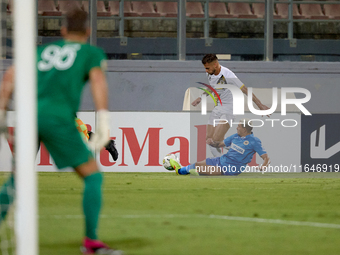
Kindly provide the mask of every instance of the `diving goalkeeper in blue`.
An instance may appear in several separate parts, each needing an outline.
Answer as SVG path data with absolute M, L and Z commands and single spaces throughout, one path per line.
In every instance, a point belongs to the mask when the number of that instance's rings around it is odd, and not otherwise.
M 270 161 L 267 153 L 263 147 L 260 139 L 254 136 L 252 132 L 252 125 L 251 121 L 244 119 L 237 125 L 237 133 L 230 136 L 220 142 L 215 142 L 212 146 L 219 147 L 230 147 L 227 153 L 220 157 L 208 158 L 202 161 L 183 167 L 175 160 L 171 158 L 170 163 L 175 170 L 177 174 L 184 175 L 188 174 L 203 175 L 238 175 L 246 169 L 247 164 L 251 162 L 254 154 L 258 153 L 264 161 L 260 169 L 261 170 L 269 165 Z

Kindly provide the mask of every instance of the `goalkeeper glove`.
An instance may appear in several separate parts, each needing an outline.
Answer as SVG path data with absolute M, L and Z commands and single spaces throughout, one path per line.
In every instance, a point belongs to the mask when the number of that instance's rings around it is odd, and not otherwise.
M 101 150 L 102 148 L 103 147 L 107 145 L 109 141 L 109 112 L 106 110 L 100 110 L 97 112 L 96 133 L 91 135 L 91 139 L 89 142 L 89 147 L 93 150 Z
M 116 150 L 115 142 L 114 140 L 110 140 L 109 144 L 104 148 L 107 150 L 108 150 L 112 157 L 115 162 L 118 158 L 118 154 L 119 155 L 117 148 Z
M 105 147 L 105 149 L 109 152 L 115 162 L 118 158 L 118 154 L 119 155 L 118 151 L 116 147 L 115 141 L 114 140 L 110 140 L 108 144 Z M 89 137 L 89 141 L 90 141 L 92 136 L 94 133 L 90 131 L 88 133 Z

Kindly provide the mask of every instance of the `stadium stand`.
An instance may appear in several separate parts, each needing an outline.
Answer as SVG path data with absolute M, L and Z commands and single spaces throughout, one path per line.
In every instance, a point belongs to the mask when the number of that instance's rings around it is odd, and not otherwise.
M 157 12 L 161 14 L 161 16 L 166 17 L 177 17 L 178 10 L 177 3 L 178 2 L 156 2 L 156 6 Z
M 135 17 L 139 16 L 134 10 L 133 12 L 132 6 L 130 1 L 124 1 L 124 16 L 127 17 Z M 117 1 L 109 1 L 108 7 L 109 5 L 109 11 L 112 16 L 118 16 L 119 14 L 119 2 Z
M 62 14 L 61 12 L 57 10 L 54 0 L 38 0 L 38 15 L 45 16 L 61 16 Z
M 102 17 L 107 17 L 111 16 L 111 14 L 108 10 L 107 12 L 104 2 L 105 1 L 98 1 L 97 4 L 97 16 Z M 83 1 L 83 7 L 84 11 L 89 12 L 89 2 L 87 1 Z
M 238 3 L 234 2 L 232 3 L 228 3 L 228 6 L 230 14 L 237 18 L 257 18 L 257 15 L 254 15 L 249 4 L 250 3 Z
M 257 15 L 257 17 L 262 19 L 265 18 L 265 4 L 263 0 L 263 3 L 254 3 L 252 4 L 252 8 L 254 15 Z M 278 16 L 275 6 L 274 7 L 274 11 L 273 13 L 275 19 L 275 15 L 276 16 Z M 278 17 L 276 17 L 276 18 L 280 18 Z
M 301 14 L 306 17 L 304 18 L 311 19 L 327 19 L 328 17 L 324 15 L 320 4 L 308 4 L 300 3 L 300 6 Z
M 265 16 L 265 4 L 263 3 L 253 3 L 252 6 L 253 12 L 256 16 L 257 15 L 258 18 L 264 18 Z
M 204 16 L 204 12 L 202 6 L 203 5 L 199 2 L 187 2 L 186 5 L 186 16 L 190 17 L 191 18 L 203 18 Z
M 133 9 L 139 16 L 144 17 L 160 17 L 161 15 L 155 11 L 154 4 L 154 2 L 146 2 L 142 1 L 144 2 L 132 2 L 132 5 Z
M 173 0 L 150 0 L 124 1 L 124 17 L 130 17 L 124 20 L 124 24 L 119 23 L 119 10 L 120 2 L 116 0 L 99 0 L 97 7 L 98 11 L 97 38 L 107 38 L 115 43 L 117 35 L 121 35 L 143 41 L 145 37 L 161 41 L 165 38 L 176 38 L 177 32 L 178 2 Z M 294 39 L 301 40 L 309 39 L 316 40 L 322 39 L 329 40 L 329 44 L 335 43 L 339 40 L 340 28 L 340 1 L 329 0 L 315 1 L 299 1 L 293 3 L 293 26 L 288 26 L 288 18 L 289 6 L 288 0 L 277 0 L 274 4 L 274 39 L 280 40 L 292 35 Z M 258 0 L 254 2 L 247 0 L 227 1 L 229 0 L 209 0 L 208 16 L 210 23 L 208 33 L 210 38 L 217 38 L 216 42 L 225 38 L 238 39 L 242 42 L 248 40 L 251 45 L 251 39 L 263 39 L 264 15 L 265 9 L 264 0 Z M 75 5 L 88 11 L 88 0 L 38 0 L 39 6 L 39 15 L 37 20 L 38 34 L 44 41 L 46 37 L 60 36 L 61 16 L 69 10 L 71 5 Z M 205 8 L 203 2 L 191 2 L 187 0 L 187 15 L 186 36 L 194 40 L 203 38 L 208 28 L 204 26 Z M 310 60 L 299 54 L 292 56 L 279 56 L 276 60 L 295 60 L 312 61 L 319 59 L 318 61 L 333 61 L 340 58 L 338 54 L 328 54 L 334 46 L 328 46 L 325 53 L 320 53 L 317 48 L 310 52 Z M 141 59 L 156 58 L 173 59 L 174 53 L 155 53 L 147 49 L 148 44 L 141 46 Z M 8 3 L 7 14 L 7 32 L 10 37 L 13 31 L 12 16 L 14 0 L 4 0 Z M 244 53 L 233 54 L 233 60 L 263 60 L 259 53 Z M 110 51 L 110 58 L 133 58 L 122 49 L 123 53 Z M 131 52 L 132 43 L 129 42 L 127 49 Z M 302 41 L 297 44 L 299 48 L 303 43 L 307 45 L 306 41 Z M 196 58 L 194 54 L 190 57 Z
M 212 2 L 214 3 L 209 3 L 209 16 L 215 18 L 232 18 L 233 16 L 234 15 L 230 15 L 227 8 L 225 3 L 219 2 Z
M 340 19 L 340 3 L 338 4 L 327 4 L 327 2 L 325 2 L 325 4 L 323 6 L 325 14 L 326 17 L 330 19 Z
M 289 11 L 289 5 L 285 3 L 277 3 L 276 6 L 276 14 L 274 14 L 274 19 L 288 19 Z M 303 19 L 305 18 L 300 12 L 297 4 L 293 4 L 293 19 Z
M 82 9 L 82 3 L 81 5 L 80 1 L 58 1 L 58 9 L 62 14 L 66 14 L 66 12 L 70 10 L 72 8 L 78 8 Z

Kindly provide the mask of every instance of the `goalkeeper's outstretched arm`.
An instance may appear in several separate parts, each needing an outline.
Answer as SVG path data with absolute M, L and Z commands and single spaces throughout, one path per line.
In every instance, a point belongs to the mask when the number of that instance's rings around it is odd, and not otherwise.
M 100 67 L 95 67 L 90 70 L 89 77 L 90 78 L 91 90 L 94 102 L 97 112 L 96 132 L 89 143 L 90 147 L 95 150 L 100 150 L 109 143 L 109 123 L 108 100 L 108 88 L 106 79 L 104 71 Z

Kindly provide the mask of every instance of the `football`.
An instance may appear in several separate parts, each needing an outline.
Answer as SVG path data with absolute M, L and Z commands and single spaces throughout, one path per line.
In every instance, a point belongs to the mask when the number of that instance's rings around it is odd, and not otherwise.
M 164 168 L 171 171 L 172 170 L 174 170 L 170 164 L 170 159 L 174 159 L 178 161 L 178 157 L 174 154 L 167 154 L 163 159 L 163 164 Z

